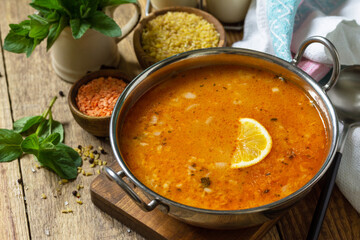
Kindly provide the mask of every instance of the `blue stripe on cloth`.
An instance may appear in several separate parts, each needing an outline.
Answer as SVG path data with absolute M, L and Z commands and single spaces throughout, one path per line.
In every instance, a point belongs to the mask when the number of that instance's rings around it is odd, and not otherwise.
M 294 22 L 295 14 L 298 6 L 301 0 L 267 0 L 267 14 L 269 25 L 270 32 L 270 36 L 272 41 L 272 45 L 276 56 L 283 59 L 287 61 L 291 61 L 292 57 L 291 58 L 290 46 L 292 37 Z

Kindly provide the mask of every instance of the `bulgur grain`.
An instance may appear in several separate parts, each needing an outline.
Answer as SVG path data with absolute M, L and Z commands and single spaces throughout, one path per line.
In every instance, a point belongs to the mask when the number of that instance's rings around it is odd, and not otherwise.
M 145 52 L 158 60 L 161 60 L 179 53 L 196 49 L 213 47 L 217 47 L 219 42 L 219 34 L 212 23 L 210 23 L 201 17 L 192 13 L 180 12 L 167 12 L 167 13 L 159 16 L 148 22 L 144 28 L 141 41 L 142 46 Z

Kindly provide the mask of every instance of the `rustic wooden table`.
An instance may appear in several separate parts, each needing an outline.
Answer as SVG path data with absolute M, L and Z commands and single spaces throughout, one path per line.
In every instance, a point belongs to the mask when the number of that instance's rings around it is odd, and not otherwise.
M 0 233 L 1 239 L 127 239 L 144 239 L 138 234 L 100 210 L 91 202 L 89 188 L 96 175 L 90 176 L 79 175 L 75 181 L 59 186 L 59 179 L 54 173 L 42 168 L 37 170 L 34 159 L 30 156 L 26 155 L 19 160 L 0 164 Z M 109 153 L 102 158 L 111 163 L 113 159 L 108 139 L 95 137 L 89 134 L 79 127 L 71 115 L 67 103 L 67 97 L 59 97 L 59 91 L 63 91 L 66 95 L 72 85 L 61 80 L 52 69 L 50 62 L 50 54 L 46 52 L 45 43 L 40 44 L 29 59 L 25 56 L 7 52 L 3 50 L 3 41 L 9 30 L 9 23 L 18 23 L 34 10 L 28 6 L 29 0 L 0 0 L 0 37 L 1 41 L 0 64 L 0 128 L 12 128 L 13 121 L 22 117 L 39 114 L 47 105 L 53 96 L 57 95 L 58 99 L 53 109 L 54 118 L 65 125 L 65 143 L 70 146 L 86 145 L 101 146 Z M 335 188 L 321 233 L 320 239 L 360 239 L 360 216 L 352 207 L 339 191 Z M 295 207 L 281 218 L 278 222 L 262 239 L 304 239 L 306 234 L 317 199 L 319 189 L 317 188 Z M 132 46 L 132 34 L 119 44 L 119 48 L 122 58 L 121 69 L 136 76 L 141 70 L 136 59 Z M 84 185 L 84 189 L 80 190 L 83 205 L 77 204 L 72 193 L 78 183 Z M 242 33 L 236 32 L 228 32 L 228 45 L 242 37 Z M 117 10 L 115 17 L 120 24 L 124 22 L 123 14 L 128 14 L 125 6 L 123 10 Z M 67 208 L 73 209 L 73 214 L 65 214 L 60 211 Z M 141 0 L 143 12 L 145 8 L 145 0 Z M 46 199 L 41 198 L 42 193 L 46 194 Z M 18 184 L 18 179 L 22 179 L 23 184 Z

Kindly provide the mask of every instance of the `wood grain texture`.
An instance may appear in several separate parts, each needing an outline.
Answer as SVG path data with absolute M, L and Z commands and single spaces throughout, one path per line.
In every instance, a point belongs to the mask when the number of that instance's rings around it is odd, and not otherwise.
M 98 208 L 91 202 L 90 191 L 90 184 L 95 178 L 97 168 L 91 169 L 88 162 L 84 162 L 84 169 L 88 172 L 93 171 L 94 175 L 88 177 L 81 175 L 74 181 L 63 185 L 59 185 L 59 178 L 53 173 L 45 169 L 37 169 L 35 160 L 30 156 L 23 156 L 20 162 L 0 163 L 0 178 L 0 239 L 115 239 L 136 240 L 144 239 L 141 235 L 133 231 Z M 75 121 L 71 114 L 67 104 L 67 96 L 71 85 L 57 77 L 50 64 L 50 55 L 46 50 L 46 43 L 42 42 L 29 59 L 25 56 L 7 52 L 0 52 L 0 73 L 4 76 L 0 77 L 0 128 L 12 128 L 12 118 L 17 119 L 22 117 L 41 113 L 53 96 L 58 95 L 59 97 L 53 109 L 54 118 L 64 124 L 65 130 L 65 143 L 70 146 L 86 145 L 101 146 L 109 153 L 100 158 L 111 163 L 113 159 L 108 139 L 94 137 L 83 130 Z M 321 235 L 321 239 L 360 239 L 359 220 L 359 215 L 344 198 L 342 194 L 336 189 L 333 196 Z M 308 200 L 292 210 L 280 220 L 277 226 L 270 229 L 263 239 L 301 239 L 306 233 L 317 198 L 316 196 L 309 196 Z M 30 0 L 0 0 L 0 38 L 2 43 L 9 30 L 8 23 L 18 23 L 35 11 L 29 7 Z M 130 75 L 135 76 L 142 71 L 135 56 L 132 41 L 132 33 L 118 44 L 121 56 L 120 69 Z M 122 27 L 131 14 L 132 6 L 122 5 L 115 12 L 115 19 Z M 227 46 L 242 38 L 242 32 L 227 32 Z M 77 184 L 85 185 L 80 191 L 83 206 L 76 203 L 76 198 L 70 193 L 75 189 Z M 22 175 L 24 184 L 24 193 L 16 181 Z M 61 210 L 67 208 L 72 209 L 74 213 L 62 215 Z M 146 0 L 140 0 L 144 15 L 145 4 Z M 64 92 L 66 96 L 61 98 L 58 94 L 60 90 Z M 42 193 L 46 194 L 47 199 L 40 198 Z M 27 222 L 25 205 L 27 209 L 28 221 Z
M 336 239 L 360 239 L 360 216 L 343 196 L 337 187 L 335 186 L 326 216 L 319 236 L 319 240 Z M 305 239 L 312 219 L 312 215 L 315 209 L 319 194 L 321 185 L 317 185 L 304 199 L 279 221 L 278 225 L 283 239 Z
M 28 224 L 24 201 L 24 195 L 22 185 L 17 182 L 21 177 L 19 169 L 19 160 L 13 160 L 15 161 L 0 164 L 0 187 L 1 191 L 0 198 L 0 235 L 2 239 L 29 239 L 28 232 Z M 3 51 L 0 52 L 0 128 L 11 129 L 13 124 L 11 109 L 11 105 L 9 99 L 6 75 L 3 59 Z M 0 38 L 1 40 L 0 45 L 2 50 L 2 40 L 4 36 L 1 33 L 1 25 L 0 28 Z
M 192 226 L 179 221 L 167 215 L 162 213 L 157 209 L 150 212 L 143 212 L 126 194 L 116 183 L 112 182 L 103 173 L 92 182 L 90 189 L 92 201 L 102 210 L 149 239 L 158 240 L 178 240 L 182 239 L 213 240 L 222 239 L 233 240 L 250 239 L 254 240 L 261 239 L 274 225 L 278 219 L 270 221 L 260 226 L 250 228 L 235 230 L 227 230 L 225 231 L 205 229 Z M 115 162 L 109 166 L 116 172 L 120 170 L 119 163 Z M 141 191 L 136 188 L 135 191 L 142 197 Z

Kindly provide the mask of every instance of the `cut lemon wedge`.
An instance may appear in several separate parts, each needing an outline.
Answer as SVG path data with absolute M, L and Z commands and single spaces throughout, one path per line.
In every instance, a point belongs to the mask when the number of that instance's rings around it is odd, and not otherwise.
M 231 160 L 231 168 L 243 168 L 251 166 L 258 163 L 264 159 L 270 152 L 272 147 L 272 139 L 265 127 L 255 120 L 250 118 L 240 118 L 239 120 L 240 124 L 239 135 L 238 134 L 236 149 L 233 156 Z

